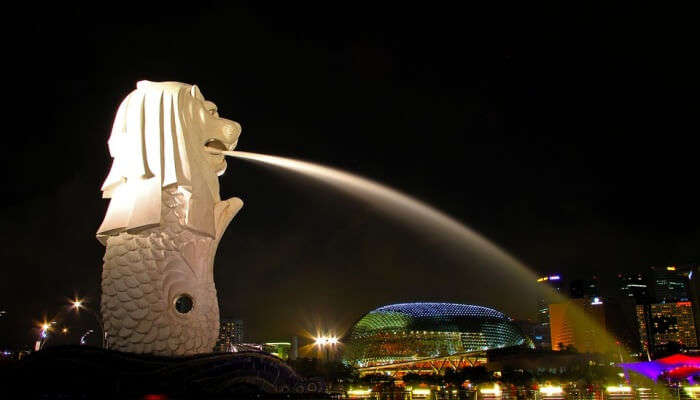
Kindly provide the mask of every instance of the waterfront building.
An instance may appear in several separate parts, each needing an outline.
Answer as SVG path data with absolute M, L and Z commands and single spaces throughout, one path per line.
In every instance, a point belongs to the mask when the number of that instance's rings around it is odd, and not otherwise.
M 269 342 L 262 345 L 262 351 L 269 353 L 280 358 L 284 360 L 288 360 L 290 356 L 292 345 L 290 342 Z
M 486 362 L 486 350 L 519 346 L 534 348 L 532 342 L 511 319 L 499 311 L 482 306 L 450 303 L 404 303 L 384 306 L 371 311 L 363 316 L 351 329 L 343 341 L 345 344 L 344 361 L 359 368 L 361 373 L 390 372 L 401 374 L 408 371 L 438 373 L 443 373 L 446 368 L 459 368 Z

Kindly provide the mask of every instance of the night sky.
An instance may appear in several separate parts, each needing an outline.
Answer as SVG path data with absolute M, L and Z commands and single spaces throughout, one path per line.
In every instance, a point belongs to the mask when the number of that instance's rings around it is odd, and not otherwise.
M 2 205 L 0 212 L 2 267 L 0 282 L 0 347 L 33 344 L 33 321 L 57 314 L 69 296 L 87 296 L 93 309 L 98 306 L 103 248 L 94 237 L 108 204 L 99 190 L 111 164 L 106 144 L 117 107 L 139 80 L 171 80 L 198 84 L 206 98 L 217 103 L 220 115 L 243 125 L 238 150 L 292 157 L 336 167 L 382 182 L 435 206 L 487 237 L 539 273 L 558 272 L 569 278 L 599 275 L 605 287 L 613 287 L 615 274 L 666 264 L 700 262 L 700 213 L 698 209 L 698 121 L 700 78 L 697 51 L 697 23 L 688 10 L 580 5 L 495 4 L 452 8 L 425 3 L 409 9 L 403 2 L 383 7 L 373 3 L 212 6 L 202 9 L 143 9 L 143 5 L 116 2 L 108 12 L 63 5 L 5 14 L 14 23 L 3 26 L 5 86 Z M 319 324 L 341 331 L 368 310 L 387 303 L 420 300 L 464 302 L 493 306 L 519 319 L 535 312 L 535 301 L 517 290 L 532 283 L 518 282 L 508 272 L 464 258 L 432 236 L 383 215 L 370 206 L 295 175 L 233 159 L 221 180 L 221 198 L 240 196 L 246 203 L 223 237 L 215 263 L 215 277 L 222 315 L 246 320 L 248 341 L 280 340 Z M 76 333 L 95 325 L 86 316 L 65 321 Z

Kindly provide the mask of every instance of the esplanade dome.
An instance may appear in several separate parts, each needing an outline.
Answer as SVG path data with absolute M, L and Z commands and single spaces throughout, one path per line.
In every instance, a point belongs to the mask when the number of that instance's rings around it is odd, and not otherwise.
M 533 347 L 531 340 L 524 335 L 518 326 L 513 323 L 511 319 L 501 312 L 484 306 L 448 303 L 419 302 L 395 304 L 380 307 L 365 314 L 351 329 L 345 339 L 345 347 L 344 360 L 358 367 L 382 365 L 481 352 L 492 349 L 519 346 Z

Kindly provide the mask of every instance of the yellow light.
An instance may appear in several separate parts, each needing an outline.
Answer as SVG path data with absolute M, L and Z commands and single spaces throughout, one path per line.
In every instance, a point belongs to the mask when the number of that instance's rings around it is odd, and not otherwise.
M 63 328 L 62 330 L 62 334 L 63 332 L 64 334 L 68 332 L 68 329 L 67 328 Z
M 334 337 L 330 337 L 332 338 L 328 338 L 328 343 L 333 344 L 337 344 L 338 342 L 338 338 Z
M 608 386 L 606 389 L 607 392 L 612 393 L 629 393 L 632 391 L 631 387 L 627 386 Z
M 47 323 L 45 323 L 41 326 L 42 330 L 47 331 L 50 327 L 51 326 Z
M 430 395 L 431 391 L 431 389 L 427 388 L 414 388 L 416 389 L 412 389 L 412 391 L 413 395 L 422 396 L 426 396 Z
M 700 392 L 700 386 L 686 386 L 683 390 L 692 395 L 697 393 Z
M 489 395 L 500 396 L 501 394 L 501 390 L 498 384 L 495 384 L 493 388 L 484 388 L 480 389 L 480 393 L 483 394 Z
M 371 392 L 371 389 L 352 389 L 348 390 L 348 395 L 351 396 L 358 397 L 365 396 L 369 396 Z
M 676 267 L 674 266 L 668 266 L 666 269 L 669 271 L 675 271 L 676 269 Z
M 539 392 L 544 395 L 547 396 L 559 395 L 563 393 L 563 390 L 561 386 L 554 386 L 549 385 L 541 387 L 540 386 Z

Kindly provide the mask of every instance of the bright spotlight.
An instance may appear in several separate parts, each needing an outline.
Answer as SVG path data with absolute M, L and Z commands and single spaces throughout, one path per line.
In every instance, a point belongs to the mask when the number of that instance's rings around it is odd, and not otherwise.
M 328 338 L 328 343 L 332 344 L 333 345 L 337 344 L 338 342 L 338 338 L 334 337 L 330 337 L 332 338 Z
M 79 299 L 75 299 L 77 300 L 72 301 L 72 306 L 77 309 L 81 308 L 82 304 L 83 301 Z

